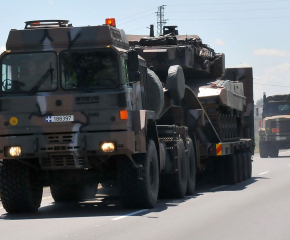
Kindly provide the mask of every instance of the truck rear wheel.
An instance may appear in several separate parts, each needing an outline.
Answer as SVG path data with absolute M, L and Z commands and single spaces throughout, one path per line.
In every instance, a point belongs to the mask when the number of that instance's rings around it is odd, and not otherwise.
M 259 147 L 260 157 L 263 158 L 268 158 L 269 153 L 268 146 L 267 142 L 259 142 Z
M 184 143 L 182 139 L 180 139 L 177 144 L 178 146 L 178 171 L 175 173 L 169 174 L 165 174 L 160 176 L 160 180 L 159 197 L 164 198 L 182 198 L 185 196 L 187 189 L 187 162 L 185 150 Z
M 50 186 L 51 194 L 55 202 L 66 202 L 81 201 L 79 200 L 94 198 L 97 192 L 97 184 L 88 185 L 84 184 L 69 184 L 58 181 L 54 181 Z
M 233 154 L 228 156 L 227 163 L 226 167 L 228 175 L 228 184 L 234 185 L 235 184 L 238 182 L 238 171 L 237 158 L 235 154 Z
M 187 189 L 186 193 L 187 195 L 191 195 L 193 194 L 195 190 L 196 180 L 196 160 L 195 149 L 191 138 L 188 137 L 187 140 L 188 141 L 187 144 L 188 148 L 187 153 L 187 165 L 188 163 L 187 172 L 188 173 L 187 180 Z
M 0 162 L 0 186 L 1 200 L 4 208 L 8 213 L 27 212 L 36 212 L 40 206 L 42 198 L 43 188 L 40 180 L 40 176 L 39 172 L 35 169 L 23 163 L 16 160 L 11 160 L 5 159 Z
M 157 152 L 155 144 L 153 140 L 149 139 L 147 142 L 147 153 L 137 154 L 133 155 L 133 158 L 136 164 L 142 165 L 141 169 L 137 168 L 134 168 L 132 162 L 128 159 L 124 158 L 119 160 L 118 165 L 118 179 L 120 196 L 120 200 L 123 205 L 127 208 L 153 208 L 156 204 L 158 195 L 159 181 L 159 166 Z M 142 179 L 138 179 L 140 176 Z
M 248 173 L 247 178 L 248 179 L 250 179 L 252 176 L 252 161 L 251 156 L 252 156 L 250 152 L 248 152 L 246 153 L 247 159 L 247 164 L 248 162 L 247 166 L 248 168 L 247 175 Z
M 239 152 L 237 155 L 236 153 L 237 158 L 238 172 L 238 182 L 241 182 L 243 179 L 243 165 L 242 156 Z
M 242 176 L 242 180 L 246 180 L 248 177 L 248 164 L 247 155 L 246 153 L 242 153 L 242 163 L 243 169 Z

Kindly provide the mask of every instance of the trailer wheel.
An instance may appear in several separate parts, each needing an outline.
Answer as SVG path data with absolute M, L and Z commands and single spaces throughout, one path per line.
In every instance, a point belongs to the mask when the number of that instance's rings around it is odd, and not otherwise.
M 156 204 L 158 195 L 159 181 L 159 166 L 157 152 L 155 144 L 153 140 L 149 139 L 147 142 L 147 153 L 137 154 L 133 155 L 133 159 L 137 165 L 142 165 L 141 169 L 139 168 L 134 168 L 132 162 L 127 158 L 120 159 L 118 163 L 118 179 L 120 196 L 120 200 L 124 207 L 129 208 L 153 208 Z M 139 177 L 143 178 L 140 181 Z
M 244 171 L 243 167 L 243 163 L 242 156 L 239 152 L 237 155 L 236 153 L 237 158 L 238 172 L 238 182 L 241 182 L 243 179 L 243 169 Z
M 227 159 L 227 165 L 226 167 L 228 175 L 228 183 L 232 185 L 236 184 L 238 181 L 238 171 L 237 158 L 235 154 L 231 154 L 233 155 L 229 155 Z
M 242 176 L 242 180 L 246 180 L 248 177 L 248 164 L 247 155 L 246 153 L 242 153 L 242 170 L 243 168 Z
M 268 146 L 267 142 L 259 142 L 259 147 L 260 157 L 263 158 L 268 158 L 269 153 Z
M 187 165 L 188 163 L 187 172 L 188 173 L 187 180 L 187 188 L 186 195 L 191 195 L 193 194 L 195 190 L 196 180 L 196 160 L 195 149 L 191 138 L 188 137 L 187 140 L 188 151 L 187 152 Z
M 159 197 L 164 198 L 182 198 L 185 196 L 187 189 L 187 165 L 185 149 L 183 140 L 181 138 L 178 142 L 178 170 L 176 173 L 170 174 L 165 174 L 160 176 L 160 180 Z
M 248 152 L 246 153 L 247 159 L 247 166 L 248 168 L 247 175 L 248 173 L 247 177 L 249 180 L 252 176 L 252 158 L 251 158 L 252 156 L 250 152 Z
M 85 199 L 89 199 L 94 198 L 97 192 L 97 190 L 98 184 L 93 184 L 89 185 L 83 184 L 69 184 L 63 183 L 59 181 L 55 181 L 50 185 L 51 194 L 55 202 L 70 202 L 79 201 Z
M 39 172 L 35 169 L 23 163 L 16 160 L 11 160 L 5 159 L 0 161 L 0 186 L 1 200 L 4 208 L 8 213 L 27 212 L 36 212 L 40 206 L 41 201 L 42 199 L 43 187 L 40 180 L 40 176 Z
M 226 184 L 227 180 L 226 179 L 226 162 L 224 158 L 225 157 L 219 157 L 218 161 L 217 162 L 215 172 L 216 178 L 218 183 L 224 185 L 222 184 Z

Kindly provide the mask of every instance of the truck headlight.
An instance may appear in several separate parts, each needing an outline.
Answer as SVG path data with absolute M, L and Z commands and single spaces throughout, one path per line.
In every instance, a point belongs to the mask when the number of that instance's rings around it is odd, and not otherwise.
M 113 152 L 115 150 L 115 146 L 113 142 L 105 142 L 101 144 L 101 148 L 103 152 Z
M 10 156 L 14 157 L 22 155 L 21 154 L 21 147 L 19 146 L 13 146 L 8 148 L 8 153 L 9 151 Z

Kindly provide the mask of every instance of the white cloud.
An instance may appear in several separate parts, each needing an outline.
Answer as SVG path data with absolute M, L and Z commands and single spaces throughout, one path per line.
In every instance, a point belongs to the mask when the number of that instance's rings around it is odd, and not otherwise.
M 290 54 L 285 50 L 282 51 L 277 49 L 256 49 L 258 50 L 254 50 L 254 55 L 261 56 L 271 56 L 284 57 L 288 57 Z
M 6 47 L 5 46 L 1 46 L 0 49 L 0 54 L 2 54 L 5 50 L 6 52 Z
M 50 0 L 49 3 L 50 5 L 54 5 L 54 1 Z
M 224 46 L 225 45 L 223 41 L 220 39 L 216 38 L 215 40 L 214 38 L 215 44 L 217 44 L 219 46 Z
M 263 96 L 263 92 L 266 92 L 267 96 L 271 95 L 280 94 L 289 94 L 290 90 L 290 62 L 286 62 L 281 64 L 268 68 L 261 73 L 263 77 L 255 78 L 254 81 L 254 93 L 255 101 Z M 255 69 L 252 70 L 255 72 Z

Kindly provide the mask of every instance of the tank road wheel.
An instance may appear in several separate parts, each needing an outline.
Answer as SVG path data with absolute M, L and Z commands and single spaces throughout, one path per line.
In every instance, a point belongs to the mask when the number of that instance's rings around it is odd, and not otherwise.
M 94 198 L 97 192 L 97 190 L 98 184 L 84 185 L 86 184 L 69 184 L 58 181 L 54 181 L 50 186 L 51 194 L 55 202 L 68 202 L 81 201 L 79 200 Z
M 238 172 L 238 182 L 241 182 L 243 179 L 243 165 L 242 156 L 239 152 L 237 155 L 236 153 L 237 158 Z
M 177 144 L 178 146 L 178 170 L 176 173 L 170 174 L 165 174 L 160 176 L 160 180 L 159 197 L 166 198 L 164 197 L 171 198 L 182 198 L 185 196 L 187 189 L 187 162 L 185 150 L 184 143 L 182 139 L 180 139 Z
M 195 149 L 191 138 L 188 137 L 187 140 L 188 141 L 187 144 L 188 148 L 186 156 L 187 156 L 187 166 L 188 164 L 187 171 L 188 174 L 187 179 L 187 189 L 186 193 L 187 195 L 191 195 L 193 194 L 195 190 L 196 180 L 196 160 Z
M 235 154 L 231 154 L 233 155 L 229 155 L 227 161 L 226 168 L 228 175 L 228 184 L 234 185 L 235 184 L 238 182 L 238 171 L 237 158 Z
M 259 142 L 259 146 L 260 156 L 262 158 L 268 158 L 269 153 L 268 146 L 267 142 Z
M 8 213 L 27 212 L 36 212 L 40 206 L 42 198 L 43 188 L 42 184 L 40 182 L 40 176 L 39 172 L 35 169 L 23 163 L 16 160 L 11 160 L 5 159 L 0 161 L 0 190 L 2 203 L 4 208 Z
M 242 180 L 246 180 L 248 177 L 248 164 L 247 155 L 246 153 L 242 153 L 242 166 L 243 170 L 242 175 Z
M 248 152 L 246 153 L 247 159 L 247 165 L 248 169 L 247 174 L 247 179 L 250 179 L 252 176 L 252 160 L 251 158 L 252 156 L 250 152 Z
M 156 204 L 158 195 L 159 181 L 159 166 L 157 152 L 155 144 L 153 140 L 149 139 L 147 142 L 147 153 L 137 154 L 133 155 L 133 158 L 137 165 L 142 165 L 141 172 L 140 176 L 140 169 L 134 168 L 132 162 L 128 159 L 123 158 L 119 160 L 118 165 L 118 179 L 120 195 L 120 200 L 123 205 L 127 208 L 153 208 Z M 142 179 L 138 179 L 141 175 Z

